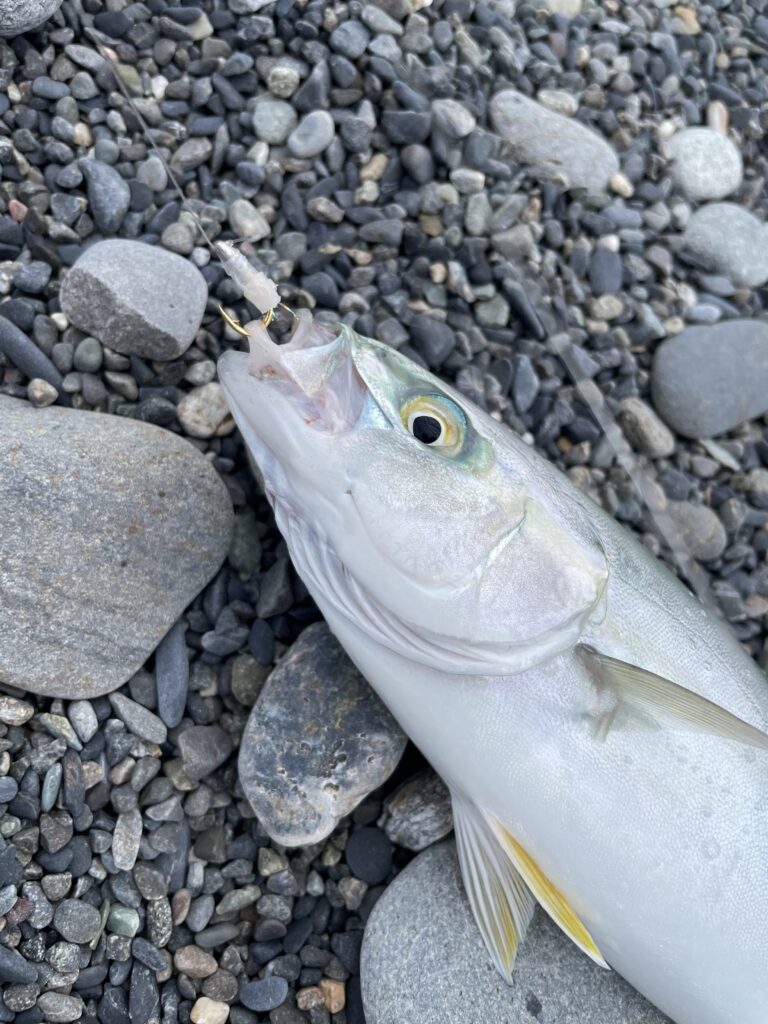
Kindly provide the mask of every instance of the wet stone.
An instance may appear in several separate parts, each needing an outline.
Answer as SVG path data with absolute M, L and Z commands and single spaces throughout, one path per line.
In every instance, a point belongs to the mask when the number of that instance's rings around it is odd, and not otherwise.
M 322 622 L 306 629 L 267 680 L 249 718 L 240 746 L 239 769 L 241 784 L 262 825 L 274 840 L 289 846 L 318 842 L 331 832 L 336 823 L 392 772 L 404 748 L 405 740 L 396 724 Z

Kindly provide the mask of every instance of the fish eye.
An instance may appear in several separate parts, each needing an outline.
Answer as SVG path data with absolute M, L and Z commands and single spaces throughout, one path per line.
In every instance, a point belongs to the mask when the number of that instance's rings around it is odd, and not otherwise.
M 466 431 L 466 422 L 463 413 L 458 405 L 441 395 L 420 395 L 408 399 L 401 408 L 400 413 L 403 424 L 412 436 L 424 445 L 444 450 L 456 450 L 461 447 Z

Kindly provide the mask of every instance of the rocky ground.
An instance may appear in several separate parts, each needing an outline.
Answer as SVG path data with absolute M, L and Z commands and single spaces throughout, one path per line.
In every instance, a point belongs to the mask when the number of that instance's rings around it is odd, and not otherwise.
M 391 1024 L 544 1020 L 553 1023 L 660 1019 L 614 976 L 600 973 L 541 921 L 535 923 L 511 994 L 489 968 L 459 891 L 452 847 L 446 794 L 330 637 L 287 557 L 216 382 L 215 358 L 239 340 L 217 313 L 250 316 L 203 239 L 246 239 L 241 250 L 277 281 L 285 301 L 383 340 L 428 365 L 527 438 L 664 558 L 656 528 L 557 354 L 569 337 L 580 375 L 595 382 L 654 481 L 655 501 L 680 529 L 735 634 L 767 665 L 768 551 L 768 324 L 763 310 L 768 276 L 764 146 L 768 26 L 764 0 L 686 4 L 576 0 L 383 0 L 341 3 L 250 0 L 0 0 L 0 345 L 0 1022 L 358 1023 Z M 166 160 L 183 187 L 183 202 L 167 176 Z

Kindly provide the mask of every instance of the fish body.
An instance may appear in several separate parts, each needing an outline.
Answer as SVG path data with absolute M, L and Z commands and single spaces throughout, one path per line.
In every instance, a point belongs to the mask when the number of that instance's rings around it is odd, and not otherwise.
M 649 553 L 554 467 L 470 402 L 390 349 L 348 331 L 318 332 L 305 320 L 289 346 L 273 347 L 259 322 L 250 326 L 253 354 L 227 353 L 219 373 L 244 438 L 257 462 L 297 569 L 347 652 L 451 789 L 463 875 L 475 917 L 499 971 L 508 976 L 536 898 L 588 956 L 617 971 L 678 1024 L 764 1024 L 768 1014 L 768 691 L 765 677 L 726 629 Z

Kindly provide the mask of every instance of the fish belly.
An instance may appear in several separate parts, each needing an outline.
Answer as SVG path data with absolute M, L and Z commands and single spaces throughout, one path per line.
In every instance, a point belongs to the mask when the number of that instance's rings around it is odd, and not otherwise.
M 449 675 L 412 663 L 377 645 L 327 607 L 327 621 L 357 665 L 448 785 L 501 822 L 569 901 L 590 932 L 608 963 L 678 1024 L 764 1024 L 768 1019 L 768 755 L 690 730 L 639 721 L 618 722 L 603 740 L 595 735 L 594 690 L 577 660 L 566 654 L 520 675 L 496 678 Z

